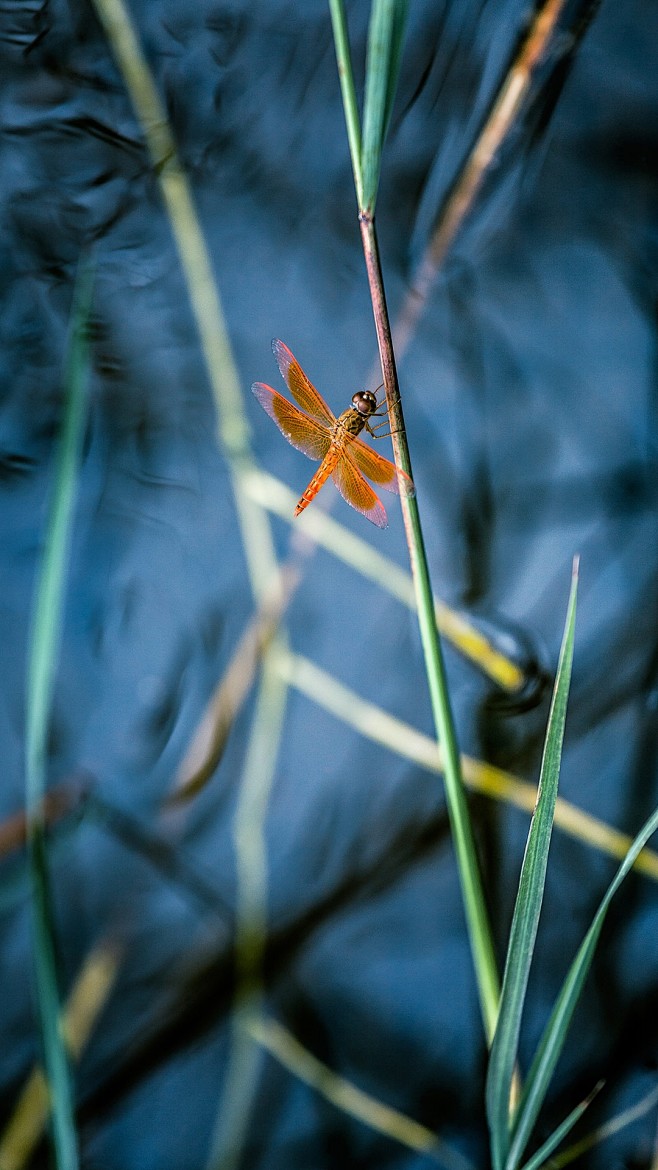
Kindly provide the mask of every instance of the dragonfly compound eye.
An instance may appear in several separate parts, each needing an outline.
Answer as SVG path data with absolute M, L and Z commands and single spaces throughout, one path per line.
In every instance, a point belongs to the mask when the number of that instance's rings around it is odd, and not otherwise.
M 377 407 L 376 398 L 370 391 L 358 392 L 353 395 L 352 400 L 353 407 L 362 415 L 369 416 L 375 412 Z

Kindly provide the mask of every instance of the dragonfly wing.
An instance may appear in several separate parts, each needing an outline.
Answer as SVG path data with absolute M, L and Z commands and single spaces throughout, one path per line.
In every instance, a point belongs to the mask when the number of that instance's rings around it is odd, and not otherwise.
M 313 417 L 331 425 L 335 422 L 335 417 L 322 397 L 312 384 L 287 346 L 278 339 L 273 339 L 272 344 L 272 349 L 281 373 L 295 399 L 304 410 Z
M 331 435 L 328 429 L 315 420 L 307 416 L 275 390 L 263 383 L 257 382 L 252 385 L 252 391 L 263 408 L 278 426 L 281 432 L 290 444 L 313 460 L 322 460 L 328 451 L 331 441 Z
M 380 528 L 387 528 L 387 518 L 385 510 L 381 502 L 352 460 L 351 453 L 344 452 L 332 473 L 332 477 L 340 493 L 349 505 L 359 511 Z
M 350 445 L 350 454 L 354 462 L 362 473 L 373 482 L 387 490 L 396 494 L 400 494 L 400 488 L 396 466 L 390 461 L 376 452 L 359 438 L 354 438 Z M 403 472 L 402 477 L 403 488 L 401 493 L 407 496 L 415 496 L 415 487 L 410 477 Z

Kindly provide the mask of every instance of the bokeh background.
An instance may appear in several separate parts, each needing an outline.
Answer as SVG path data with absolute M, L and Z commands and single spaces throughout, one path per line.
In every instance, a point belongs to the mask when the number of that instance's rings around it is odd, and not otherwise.
M 95 270 L 87 427 L 80 470 L 49 749 L 53 828 L 49 837 L 62 989 L 93 1005 L 75 1069 L 82 1165 L 90 1170 L 316 1169 L 488 1165 L 483 1097 L 486 1056 L 440 775 L 405 752 L 374 741 L 361 700 L 431 737 L 432 724 L 415 616 L 387 588 L 407 562 L 398 503 L 390 497 L 389 529 L 379 533 L 326 487 L 313 508 L 388 560 L 366 576 L 325 545 L 305 544 L 265 472 L 300 495 L 312 466 L 285 443 L 248 391 L 255 378 L 281 387 L 269 340 L 283 337 L 337 413 L 372 378 L 375 344 L 327 5 L 321 1 L 136 0 L 130 10 L 139 51 L 154 82 L 208 250 L 236 370 L 221 343 L 209 374 L 172 209 L 163 192 L 173 157 L 153 162 L 129 77 L 108 28 L 113 10 L 77 0 L 33 1 L 1 9 L 1 180 L 0 642 L 2 646 L 1 1091 L 0 1165 L 48 1165 L 40 1133 L 18 1154 L 15 1130 L 25 1085 L 40 1054 L 32 975 L 30 902 L 20 818 L 24 797 L 25 675 L 32 599 L 43 546 L 75 275 L 81 257 L 93 250 Z M 656 804 L 656 128 L 655 9 L 639 1 L 565 4 L 522 106 L 434 280 L 399 366 L 409 441 L 435 592 L 518 668 L 517 689 L 503 686 L 448 641 L 445 648 L 461 747 L 468 755 L 535 783 L 575 552 L 582 558 L 577 637 L 561 792 L 565 800 L 623 832 L 634 833 Z M 396 316 L 533 15 L 525 0 L 418 0 L 412 5 L 377 214 L 391 315 Z M 647 865 L 618 895 L 537 1138 L 605 1078 L 579 1135 L 640 1104 L 635 1120 L 580 1157 L 579 1166 L 647 1170 L 655 1164 L 658 870 Z M 521 1053 L 528 1060 L 575 949 L 615 868 L 608 852 L 557 828 Z M 203 715 L 271 583 L 273 560 L 295 564 L 299 577 L 271 651 L 230 711 L 217 762 L 191 799 L 174 804 Z M 529 816 L 508 801 L 470 795 L 499 957 L 502 961 Z M 425 1153 L 329 1100 L 336 1083 L 327 1071 L 438 1135 L 446 1145 Z M 358 85 L 363 73 L 368 4 L 348 4 Z M 353 718 L 330 707 L 335 683 Z

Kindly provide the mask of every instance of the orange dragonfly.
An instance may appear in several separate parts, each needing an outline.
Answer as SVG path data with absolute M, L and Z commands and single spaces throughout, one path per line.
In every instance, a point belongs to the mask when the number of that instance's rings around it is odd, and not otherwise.
M 385 437 L 376 433 L 386 422 L 371 427 L 370 419 L 388 416 L 386 409 L 381 410 L 375 394 L 369 391 L 359 391 L 353 395 L 351 405 L 337 418 L 308 378 L 288 347 L 280 340 L 274 339 L 272 348 L 281 373 L 292 395 L 304 411 L 300 410 L 270 386 L 256 381 L 252 386 L 252 392 L 291 445 L 312 459 L 322 462 L 296 505 L 295 516 L 299 515 L 311 502 L 330 475 L 343 498 L 381 529 L 387 527 L 387 516 L 383 505 L 365 477 L 386 490 L 400 494 L 398 472 L 394 464 L 370 448 L 358 437 L 364 429 L 374 438 Z M 411 496 L 416 492 L 410 476 L 401 471 L 402 493 Z

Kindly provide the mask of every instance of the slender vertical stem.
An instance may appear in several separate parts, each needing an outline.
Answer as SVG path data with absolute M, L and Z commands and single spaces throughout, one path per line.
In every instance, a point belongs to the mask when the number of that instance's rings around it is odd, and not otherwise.
M 277 648 L 265 659 L 243 772 L 241 792 L 233 825 L 233 836 L 236 864 L 235 946 L 236 990 L 231 1018 L 232 1039 L 212 1144 L 206 1170 L 235 1170 L 245 1164 L 245 1152 L 261 1070 L 263 1053 L 250 1034 L 249 1024 L 257 1025 L 263 1010 L 264 963 L 268 929 L 268 862 L 266 825 L 271 788 L 275 774 L 277 753 L 271 750 L 280 741 L 285 715 L 287 684 L 275 665 Z
M 443 755 L 447 804 L 455 848 L 485 1030 L 489 1043 L 493 1037 L 499 1004 L 500 984 L 464 786 L 443 657 L 435 619 L 432 592 L 417 500 L 401 494 L 402 508 L 418 610 L 420 628 L 434 720 Z M 391 425 L 396 464 L 411 476 L 411 464 L 405 429 L 375 227 L 373 216 L 361 211 L 359 220 Z
M 46 790 L 48 737 L 55 676 L 62 631 L 66 577 L 78 467 L 86 415 L 87 343 L 86 332 L 90 309 L 94 268 L 89 261 L 82 263 L 75 288 L 65 385 L 67 394 L 55 468 L 55 479 L 42 560 L 39 570 L 30 633 L 26 695 L 25 800 L 28 858 L 32 891 L 33 953 L 37 1000 L 52 1119 L 53 1141 L 58 1170 L 76 1170 L 78 1163 L 73 1097 L 65 1045 L 57 979 L 55 937 L 45 834 L 46 820 L 44 800 Z

